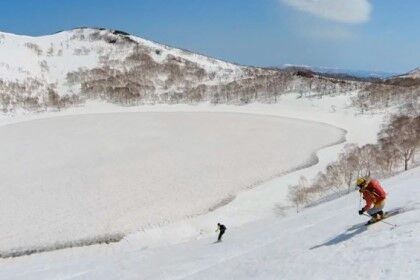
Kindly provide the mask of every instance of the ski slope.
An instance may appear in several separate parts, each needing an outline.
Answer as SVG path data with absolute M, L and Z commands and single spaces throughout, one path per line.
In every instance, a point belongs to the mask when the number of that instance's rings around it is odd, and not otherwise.
M 420 191 L 417 187 L 420 180 L 420 167 L 383 182 L 389 194 L 387 209 L 402 207 L 407 211 L 384 221 L 397 224 L 395 229 L 382 222 L 366 228 L 363 224 L 367 218 L 357 216 L 358 196 L 356 192 L 334 201 L 306 210 L 299 214 L 273 220 L 266 220 L 239 228 L 227 233 L 224 242 L 220 244 L 212 244 L 213 238 L 196 241 L 191 244 L 184 244 L 147 254 L 148 262 L 139 264 L 139 275 L 146 278 L 165 279 L 165 275 L 172 275 L 166 279 L 218 279 L 222 278 L 241 279 L 418 279 L 420 275 L 420 253 L 416 244 L 420 244 L 420 237 L 418 233 L 420 226 Z M 159 270 L 153 268 L 154 261 L 159 263 Z
M 388 209 L 404 205 L 412 210 L 394 217 L 389 222 L 398 222 L 400 226 L 391 231 L 385 224 L 378 224 L 362 232 L 360 228 L 350 228 L 365 222 L 367 218 L 358 216 L 359 198 L 356 193 L 303 211 L 297 216 L 287 203 L 287 185 L 295 183 L 301 174 L 311 178 L 335 158 L 345 143 L 337 145 L 325 148 L 317 152 L 318 164 L 274 179 L 237 195 L 233 201 L 204 215 L 193 217 L 163 226 L 157 226 L 130 234 L 118 243 L 67 249 L 9 259 L 0 259 L 0 279 L 214 279 L 218 277 L 232 279 L 304 279 L 310 277 L 314 279 L 400 279 L 416 279 L 419 273 L 418 261 L 419 257 L 414 245 L 419 240 L 415 234 L 419 227 L 417 223 L 419 193 L 399 190 L 412 190 L 419 178 L 419 168 L 383 182 L 390 195 Z M 70 109 L 62 112 L 34 115 L 24 115 L 0 119 L 0 124 L 12 126 L 28 120 L 51 118 L 53 122 L 57 117 L 99 113 L 136 112 L 185 112 L 242 113 L 288 117 L 324 123 L 346 129 L 346 141 L 361 144 L 374 142 L 383 117 L 379 115 L 355 115 L 353 109 L 348 107 L 348 99 L 340 97 L 300 100 L 293 94 L 281 98 L 279 104 L 252 104 L 245 106 L 210 106 L 203 104 L 196 106 L 148 106 L 125 108 L 112 105 L 88 103 L 86 107 Z M 226 224 L 228 228 L 223 243 L 213 244 L 216 237 L 215 228 L 217 221 Z M 389 262 L 389 256 L 396 253 L 395 268 L 385 269 L 381 265 Z M 372 256 L 377 267 L 369 271 Z M 379 236 L 376 243 L 370 239 L 374 236 Z
M 358 193 L 354 192 L 342 198 L 304 210 L 298 214 L 290 212 L 284 217 L 271 218 L 231 229 L 229 226 L 222 243 L 214 243 L 217 234 L 208 235 L 198 239 L 183 243 L 153 248 L 137 247 L 135 239 L 127 239 L 113 245 L 71 249 L 13 259 L 8 259 L 0 261 L 0 279 L 418 279 L 420 275 L 420 252 L 417 247 L 420 242 L 420 190 L 417 185 L 420 180 L 420 167 L 383 181 L 383 184 L 388 193 L 386 209 L 404 207 L 405 211 L 384 221 L 397 225 L 395 228 L 387 224 L 379 223 L 367 227 L 363 225 L 368 218 L 358 215 L 359 201 Z

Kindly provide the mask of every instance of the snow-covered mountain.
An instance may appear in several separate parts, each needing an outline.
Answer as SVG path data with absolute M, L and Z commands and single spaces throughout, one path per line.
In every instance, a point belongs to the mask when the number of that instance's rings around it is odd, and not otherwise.
M 285 64 L 280 67 L 284 69 L 295 68 L 301 68 L 310 70 L 318 73 L 325 74 L 336 75 L 337 77 L 341 76 L 342 77 L 349 76 L 347 77 L 363 78 L 367 79 L 372 78 L 386 78 L 397 75 L 397 73 L 393 73 L 382 71 L 357 70 L 351 69 L 346 69 L 326 67 L 319 67 L 315 66 L 301 65 Z
M 417 68 L 407 73 L 402 75 L 398 75 L 390 77 L 384 80 L 385 83 L 388 84 L 407 87 L 417 88 L 417 93 L 416 91 L 417 96 L 419 94 L 420 84 L 420 68 Z
M 167 94 L 176 97 L 176 93 L 202 85 L 209 85 L 221 83 L 227 83 L 237 79 L 247 77 L 251 68 L 236 65 L 186 51 L 169 47 L 133 36 L 120 31 L 88 28 L 81 28 L 46 36 L 36 37 L 22 36 L 0 32 L 0 95 L 5 110 L 18 106 L 29 107 L 36 107 L 46 105 L 50 103 L 75 103 L 82 98 L 81 93 L 86 97 L 103 94 L 113 95 L 110 99 L 138 97 L 142 95 L 153 95 L 142 99 L 153 100 L 168 99 Z
M 123 105 L 153 104 L 160 103 L 186 103 L 209 102 L 216 104 L 244 104 L 252 102 L 277 102 L 279 96 L 286 93 L 310 93 L 314 95 L 342 94 L 367 89 L 368 94 L 377 86 L 369 87 L 372 83 L 385 83 L 380 79 L 367 79 L 324 71 L 315 71 L 304 68 L 295 69 L 290 67 L 286 69 L 264 68 L 237 65 L 187 51 L 170 47 L 134 36 L 121 31 L 93 28 L 79 28 L 50 35 L 37 37 L 23 36 L 0 32 L 0 111 L 7 112 L 23 109 L 33 111 L 44 111 L 50 108 L 62 108 L 76 105 L 91 99 L 100 99 Z
M 407 78 L 420 79 L 420 67 L 419 67 L 415 69 L 412 69 L 414 70 L 408 72 L 408 73 L 401 75 L 397 76 L 403 78 Z

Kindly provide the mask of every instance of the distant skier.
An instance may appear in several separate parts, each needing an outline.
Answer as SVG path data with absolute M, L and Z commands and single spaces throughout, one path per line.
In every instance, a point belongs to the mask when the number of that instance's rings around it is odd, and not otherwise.
M 219 230 L 218 240 L 216 241 L 221 242 L 222 238 L 222 235 L 225 233 L 226 227 L 225 225 L 218 223 L 217 226 L 218 227 L 216 231 L 217 233 Z
M 357 187 L 359 188 L 359 192 L 363 195 L 363 199 L 366 201 L 366 205 L 359 211 L 359 215 L 361 215 L 366 211 L 372 218 L 368 222 L 368 224 L 376 222 L 384 218 L 384 214 L 383 210 L 385 203 L 386 194 L 384 190 L 378 180 L 374 179 L 369 180 L 369 182 L 364 178 L 359 178 L 356 182 Z

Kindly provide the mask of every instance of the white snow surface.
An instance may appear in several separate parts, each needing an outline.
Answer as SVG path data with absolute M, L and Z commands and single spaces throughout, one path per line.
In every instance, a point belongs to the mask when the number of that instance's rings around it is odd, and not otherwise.
M 188 242 L 152 248 L 138 246 L 137 240 L 129 238 L 114 245 L 69 249 L 43 254 L 0 261 L 0 279 L 7 279 L 252 279 L 418 279 L 420 275 L 420 253 L 418 249 L 420 242 L 420 190 L 417 185 L 420 180 L 420 167 L 391 178 L 382 182 L 388 194 L 386 209 L 404 208 L 404 212 L 384 220 L 396 227 L 381 222 L 367 227 L 363 225 L 368 218 L 358 215 L 359 203 L 359 194 L 355 192 L 343 197 L 294 214 L 290 211 L 283 217 L 275 217 L 232 228 L 228 227 L 222 243 L 214 243 L 215 233 Z
M 390 195 L 387 204 L 387 209 L 406 205 L 412 210 L 389 219 L 390 222 L 399 224 L 393 231 L 386 225 L 381 223 L 365 230 L 353 226 L 365 222 L 367 217 L 358 217 L 359 197 L 354 193 L 347 196 L 303 211 L 296 216 L 287 198 L 287 186 L 296 183 L 301 174 L 311 178 L 334 159 L 345 143 L 318 150 L 318 164 L 272 179 L 246 191 L 240 192 L 233 201 L 209 213 L 180 220 L 133 233 L 127 236 L 119 243 L 68 249 L 10 259 L 0 259 L 0 279 L 214 279 L 218 278 L 239 279 L 355 279 L 417 279 L 419 275 L 419 255 L 414 244 L 418 244 L 419 239 L 415 232 L 419 230 L 418 211 L 419 191 L 414 189 L 420 176 L 420 169 L 415 169 L 383 182 Z M 85 107 L 37 115 L 20 115 L 0 118 L 0 124 L 12 127 L 36 122 L 20 123 L 24 121 L 37 119 L 57 121 L 58 117 L 86 114 L 89 119 L 92 113 L 143 112 L 222 112 L 277 116 L 315 121 L 343 128 L 347 131 L 346 141 L 362 144 L 375 142 L 382 119 L 381 115 L 357 115 L 348 105 L 348 97 L 324 97 L 320 99 L 296 99 L 296 95 L 290 94 L 282 97 L 278 104 L 252 104 L 245 106 L 215 106 L 203 104 L 197 106 L 177 105 L 166 105 L 123 108 L 108 104 L 89 102 Z M 216 222 L 223 222 L 228 228 L 224 242 L 214 245 Z M 83 230 L 84 224 L 76 229 Z M 205 183 L 206 177 L 200 179 Z
M 227 113 L 138 112 L 134 113 L 89 114 L 35 120 L 1 127 L 0 150 L 1 203 L 0 212 L 10 214 L 0 216 L 0 224 L 8 226 L 0 228 L 0 250 L 5 251 L 16 248 L 24 248 L 118 232 L 125 233 L 207 212 L 221 202 L 235 196 L 240 191 L 254 186 L 275 176 L 308 163 L 313 153 L 321 147 L 340 141 L 344 132 L 334 127 L 317 123 L 269 116 Z

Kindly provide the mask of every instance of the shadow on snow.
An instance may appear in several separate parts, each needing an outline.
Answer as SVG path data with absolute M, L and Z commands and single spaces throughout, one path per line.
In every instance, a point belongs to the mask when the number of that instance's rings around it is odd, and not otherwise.
M 335 245 L 342 242 L 346 241 L 359 234 L 360 234 L 368 229 L 364 224 L 366 223 L 361 223 L 351 227 L 344 232 L 333 238 L 321 244 L 311 247 L 310 250 L 319 248 L 319 247 Z
M 335 245 L 342 242 L 346 241 L 357 235 L 362 233 L 367 230 L 368 226 L 364 226 L 365 224 L 366 223 L 361 223 L 353 226 L 348 229 L 343 233 L 342 233 L 335 237 L 321 244 L 311 247 L 310 250 L 316 249 L 320 247 L 327 246 Z M 417 208 L 413 207 L 398 207 L 400 208 L 395 208 L 387 211 L 387 218 L 391 217 L 395 215 L 414 210 Z

